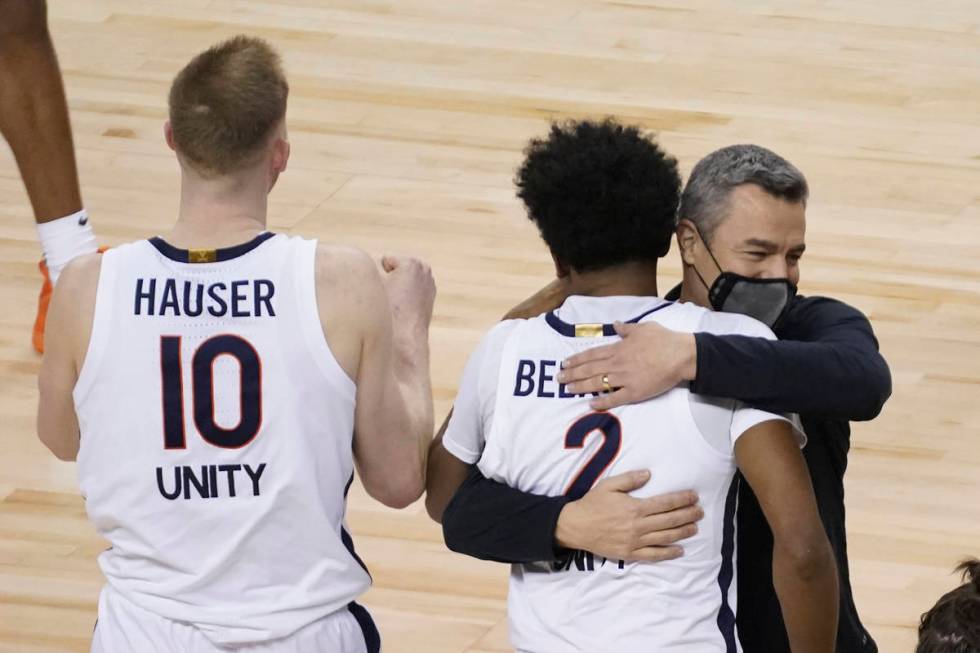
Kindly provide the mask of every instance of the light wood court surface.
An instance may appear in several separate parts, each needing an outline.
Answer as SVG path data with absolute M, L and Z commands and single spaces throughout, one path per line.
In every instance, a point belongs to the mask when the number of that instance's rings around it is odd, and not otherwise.
M 375 254 L 407 252 L 431 261 L 440 287 L 432 338 L 437 415 L 448 410 L 464 360 L 483 332 L 510 306 L 550 279 L 550 259 L 515 198 L 511 181 L 524 142 L 556 117 L 612 114 L 654 129 L 687 171 L 701 155 L 726 144 L 757 141 L 798 163 L 813 185 L 802 293 L 834 295 L 870 315 L 894 375 L 894 395 L 879 420 L 855 426 L 847 485 L 852 576 L 860 612 L 885 653 L 912 650 L 916 618 L 955 582 L 948 571 L 965 554 L 980 554 L 980 175 L 980 5 L 974 0 L 798 0 L 794 2 L 517 0 L 49 0 L 54 37 L 64 66 L 86 202 L 102 242 L 111 245 L 153 234 L 169 225 L 176 209 L 177 167 L 162 138 L 166 92 L 172 76 L 195 52 L 238 31 L 266 36 L 283 52 L 292 84 L 289 123 L 294 157 L 272 198 L 272 229 L 359 245 Z M 0 306 L 0 408 L 0 652 L 87 651 L 102 580 L 94 559 L 103 546 L 85 519 L 72 465 L 58 462 L 35 440 L 37 358 L 28 347 L 37 291 L 39 251 L 27 201 L 8 150 L 0 145 Z M 382 628 L 387 652 L 506 652 L 505 600 L 507 568 L 450 554 L 419 503 L 401 512 L 384 509 L 355 488 L 348 513 L 358 548 L 376 579 L 366 601 Z M 674 255 L 663 266 L 662 289 L 678 280 Z

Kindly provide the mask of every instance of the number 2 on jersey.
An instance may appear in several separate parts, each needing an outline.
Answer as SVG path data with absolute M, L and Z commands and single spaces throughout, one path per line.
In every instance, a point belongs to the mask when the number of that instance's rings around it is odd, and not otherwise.
M 576 501 L 586 494 L 610 465 L 618 454 L 622 443 L 622 431 L 620 422 L 616 416 L 607 412 L 593 412 L 579 419 L 570 426 L 565 435 L 564 443 L 565 449 L 582 449 L 590 434 L 598 431 L 603 436 L 603 442 L 597 451 L 580 470 L 566 489 L 565 495 Z
M 194 423 L 202 438 L 214 446 L 235 449 L 247 445 L 257 434 L 262 422 L 261 385 L 261 363 L 258 353 L 248 341 L 238 336 L 226 334 L 211 337 L 199 346 L 192 359 L 192 390 Z M 184 449 L 186 445 L 181 349 L 181 336 L 161 336 L 161 364 L 163 405 L 164 449 Z M 215 422 L 214 362 L 224 354 L 236 359 L 240 372 L 239 404 L 240 408 L 238 425 L 226 429 Z

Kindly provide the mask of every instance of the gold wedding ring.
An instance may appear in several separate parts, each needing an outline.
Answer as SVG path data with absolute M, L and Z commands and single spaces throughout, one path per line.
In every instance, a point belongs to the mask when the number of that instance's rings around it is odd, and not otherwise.
M 603 387 L 603 392 L 607 393 L 612 391 L 612 387 L 609 382 L 608 374 L 604 374 L 601 379 Z

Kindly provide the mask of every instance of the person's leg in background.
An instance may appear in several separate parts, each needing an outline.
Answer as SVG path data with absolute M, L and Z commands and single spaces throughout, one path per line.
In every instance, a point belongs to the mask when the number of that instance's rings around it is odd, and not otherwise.
M 60 68 L 47 25 L 47 9 L 45 0 L 0 0 L 0 131 L 13 152 L 35 214 L 44 258 L 41 269 L 44 279 L 33 337 L 34 348 L 42 352 L 44 321 L 51 289 L 62 269 L 73 257 L 97 251 L 96 241 L 82 203 L 68 111 Z

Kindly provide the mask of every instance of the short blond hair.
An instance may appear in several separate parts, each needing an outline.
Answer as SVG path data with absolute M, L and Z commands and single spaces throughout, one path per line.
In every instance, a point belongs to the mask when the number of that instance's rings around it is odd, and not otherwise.
M 285 116 L 288 93 L 288 86 L 278 53 L 263 39 L 239 35 L 216 45 L 193 58 L 176 76 L 169 92 L 169 116 L 176 149 L 201 174 L 218 176 L 237 171 L 250 165 L 272 131 Z

